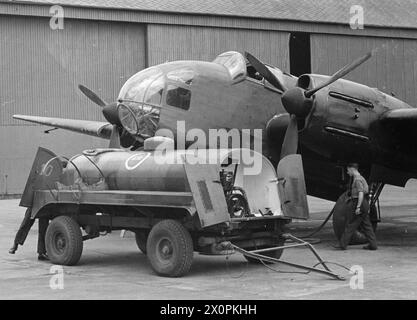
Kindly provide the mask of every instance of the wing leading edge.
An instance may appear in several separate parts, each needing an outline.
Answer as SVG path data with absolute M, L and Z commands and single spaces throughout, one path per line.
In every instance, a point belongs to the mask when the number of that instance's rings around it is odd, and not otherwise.
M 414 141 L 417 136 L 417 108 L 402 108 L 388 111 L 381 116 L 378 123 L 379 125 L 374 128 L 374 138 L 379 141 L 379 144 L 387 149 L 394 150 L 396 154 L 399 152 L 408 155 L 417 156 L 417 143 Z
M 63 129 L 92 136 L 98 137 L 106 139 L 110 139 L 112 132 L 112 125 L 107 122 L 103 122 L 83 120 L 70 119 L 47 117 L 34 116 L 22 115 L 14 115 L 13 118 L 16 119 L 30 122 L 49 126 Z
M 413 121 L 417 120 L 417 108 L 404 108 L 402 109 L 397 109 L 389 111 L 382 115 L 381 120 L 382 121 L 384 122 L 388 121 Z

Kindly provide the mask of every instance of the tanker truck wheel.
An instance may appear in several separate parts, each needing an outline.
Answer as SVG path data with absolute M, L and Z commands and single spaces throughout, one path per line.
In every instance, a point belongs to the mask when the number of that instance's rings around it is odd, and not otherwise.
M 265 252 L 261 253 L 261 254 L 271 258 L 280 259 L 280 258 L 282 255 L 284 249 L 279 249 L 281 250 L 277 250 L 269 252 Z M 246 260 L 250 263 L 257 264 L 261 264 L 263 263 L 268 264 L 271 262 L 262 261 L 258 259 L 246 256 L 244 256 Z M 285 239 L 281 239 L 281 237 L 276 244 L 276 245 L 273 246 L 283 246 L 285 242 Z M 257 249 L 262 249 L 265 247 L 258 247 L 260 248 L 256 248 Z M 255 248 L 251 248 L 251 249 L 248 250 L 255 250 Z
M 71 266 L 77 264 L 81 256 L 83 248 L 83 241 L 80 227 L 75 220 L 68 216 L 58 216 L 52 220 L 48 227 L 45 238 L 46 248 L 50 261 L 54 264 Z
M 141 251 L 142 253 L 146 254 L 147 251 L 146 250 L 147 240 L 149 235 L 149 231 L 148 230 L 144 231 L 145 230 L 139 230 L 141 231 L 136 231 L 135 234 L 136 243 L 138 247 Z
M 147 250 L 147 256 L 153 269 L 158 275 L 172 277 L 180 277 L 187 273 L 190 269 L 193 258 L 193 241 L 187 229 L 180 223 L 174 220 L 163 220 L 155 225 L 149 234 L 146 248 Z

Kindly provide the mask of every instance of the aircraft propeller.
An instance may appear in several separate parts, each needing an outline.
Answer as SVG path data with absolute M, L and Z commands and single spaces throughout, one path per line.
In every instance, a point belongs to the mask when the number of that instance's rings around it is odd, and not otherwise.
M 93 102 L 98 105 L 102 107 L 102 112 L 104 116 L 109 123 L 113 125 L 113 130 L 110 141 L 110 147 L 119 147 L 120 144 L 123 148 L 127 148 L 135 144 L 135 140 L 123 127 L 120 121 L 116 102 L 108 103 L 101 99 L 97 94 L 87 87 L 80 84 L 78 87 L 83 94 Z
M 372 52 L 370 52 L 342 68 L 335 73 L 326 81 L 320 84 L 316 87 L 308 90 L 298 87 L 296 87 L 289 89 L 268 69 L 266 65 L 249 53 L 245 52 L 246 58 L 259 74 L 263 76 L 269 83 L 279 90 L 283 92 L 281 99 L 283 106 L 290 116 L 290 120 L 286 130 L 281 152 L 281 159 L 290 154 L 294 154 L 297 152 L 298 144 L 298 120 L 304 120 L 310 113 L 312 109 L 314 94 L 343 77 L 372 57 Z

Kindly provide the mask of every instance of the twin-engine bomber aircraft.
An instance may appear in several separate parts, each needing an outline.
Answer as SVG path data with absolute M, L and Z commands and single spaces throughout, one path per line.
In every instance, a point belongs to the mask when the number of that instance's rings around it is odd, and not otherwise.
M 200 128 L 207 133 L 209 129 L 263 129 L 263 152 L 275 165 L 283 155 L 298 152 L 302 153 L 308 195 L 334 201 L 343 193 L 346 182 L 343 166 L 350 161 L 358 162 L 365 176 L 371 183 L 372 206 L 375 205 L 384 185 L 389 184 L 403 187 L 409 179 L 417 177 L 417 144 L 410 138 L 417 135 L 417 109 L 374 88 L 340 79 L 371 57 L 370 53 L 346 66 L 331 76 L 305 74 L 297 78 L 278 69 L 263 63 L 247 52 L 245 57 L 238 52 L 226 52 L 218 56 L 213 62 L 193 61 L 178 61 L 166 63 L 142 70 L 129 79 L 122 88 L 116 102 L 108 104 L 85 86 L 79 85 L 80 90 L 90 99 L 103 108 L 103 114 L 107 122 L 42 117 L 14 114 L 14 118 L 109 139 L 111 147 L 140 148 L 146 138 L 154 135 L 157 129 L 166 128 L 176 133 L 177 121 L 184 120 L 185 129 Z

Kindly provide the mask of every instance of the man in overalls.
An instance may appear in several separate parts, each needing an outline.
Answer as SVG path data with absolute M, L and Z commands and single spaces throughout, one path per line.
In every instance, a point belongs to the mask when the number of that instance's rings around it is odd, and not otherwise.
M 352 177 L 351 192 L 351 200 L 353 204 L 354 211 L 348 219 L 344 232 L 340 239 L 340 249 L 346 250 L 355 231 L 360 227 L 369 243 L 367 246 L 363 247 L 363 249 L 372 250 L 377 250 L 376 236 L 373 230 L 369 215 L 370 208 L 368 200 L 369 187 L 364 177 L 358 171 L 359 167 L 357 163 L 350 163 L 347 167 L 347 174 Z
M 19 245 L 23 245 L 27 237 L 29 232 L 35 221 L 36 220 L 31 218 L 31 208 L 27 208 L 24 218 L 15 237 L 13 245 L 8 252 L 13 255 L 17 250 Z M 37 248 L 38 256 L 38 260 L 49 260 L 47 253 L 46 254 L 45 238 L 47 227 L 48 229 L 49 222 L 48 218 L 39 218 L 38 237 L 38 244 Z

